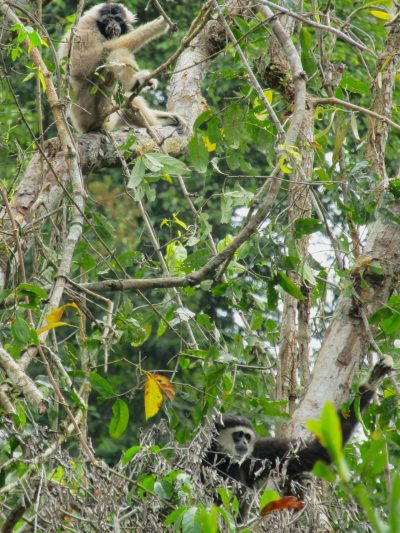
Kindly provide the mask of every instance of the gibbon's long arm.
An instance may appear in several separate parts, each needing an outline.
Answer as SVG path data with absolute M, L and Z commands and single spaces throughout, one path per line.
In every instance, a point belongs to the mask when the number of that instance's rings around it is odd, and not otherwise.
M 331 459 L 326 449 L 320 443 L 316 438 L 306 446 L 295 453 L 295 456 L 289 459 L 287 464 L 286 471 L 288 478 L 292 477 L 302 472 L 310 471 L 318 460 L 322 460 L 330 464 Z M 253 453 L 253 457 L 265 460 L 273 464 L 266 465 L 264 471 L 256 477 L 259 479 L 265 477 L 275 465 L 276 459 L 285 460 L 286 455 L 290 456 L 290 451 L 295 443 L 288 440 L 280 439 L 258 439 L 255 443 Z M 374 367 L 367 383 L 360 386 L 358 394 L 360 398 L 360 410 L 362 414 L 369 405 L 374 395 L 377 384 L 382 378 L 392 370 L 392 362 L 390 357 L 386 357 L 377 363 Z M 343 445 L 347 443 L 351 436 L 358 422 L 354 405 L 356 400 L 355 399 L 349 407 L 349 411 L 345 417 L 339 409 L 338 414 L 342 428 Z
M 104 49 L 113 50 L 124 48 L 128 49 L 129 51 L 133 53 L 139 50 L 149 42 L 167 31 L 168 25 L 163 17 L 158 17 L 158 18 L 145 24 L 134 30 L 133 30 L 126 34 L 114 39 L 104 42 Z

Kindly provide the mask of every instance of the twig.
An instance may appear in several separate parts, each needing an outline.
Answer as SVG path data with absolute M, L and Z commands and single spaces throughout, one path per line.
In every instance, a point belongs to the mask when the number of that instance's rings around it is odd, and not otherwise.
M 394 122 L 390 118 L 386 117 L 368 109 L 342 100 L 335 97 L 331 97 L 327 98 L 314 98 L 312 102 L 316 105 L 328 105 L 332 104 L 336 105 L 340 105 L 357 112 L 373 117 L 386 123 L 395 129 L 400 131 L 400 125 Z
M 319 29 L 328 31 L 335 34 L 341 39 L 346 42 L 360 49 L 361 50 L 366 51 L 375 57 L 377 55 L 372 51 L 365 45 L 353 39 L 338 29 L 331 26 L 325 25 L 311 20 L 282 6 L 276 4 L 268 0 L 258 0 L 259 3 L 267 5 L 275 9 L 280 12 L 296 19 L 308 25 Z

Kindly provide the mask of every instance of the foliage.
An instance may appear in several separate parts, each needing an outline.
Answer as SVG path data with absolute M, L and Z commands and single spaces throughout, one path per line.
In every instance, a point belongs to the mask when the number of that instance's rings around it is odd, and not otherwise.
M 198 458 L 211 436 L 204 429 L 217 410 L 246 414 L 261 435 L 272 434 L 278 425 L 287 422 L 308 383 L 303 364 L 310 372 L 340 296 L 346 295 L 367 304 L 369 287 L 382 275 L 380 257 L 360 266 L 360 245 L 364 245 L 368 226 L 377 220 L 400 224 L 390 209 L 398 202 L 399 130 L 391 127 L 382 160 L 391 184 L 380 194 L 383 178 L 373 169 L 365 151 L 375 132 L 368 114 L 334 103 L 319 102 L 313 111 L 313 139 L 300 138 L 299 146 L 284 145 L 234 46 L 229 45 L 212 59 L 203 89 L 208 108 L 198 116 L 185 155 L 179 158 L 155 151 L 128 158 L 136 137 L 132 136 L 120 150 L 126 158 L 128 176 L 118 168 L 99 169 L 87 178 L 88 195 L 82 236 L 74 250 L 71 269 L 63 275 L 71 281 L 59 308 L 46 310 L 68 240 L 74 202 L 68 185 L 63 204 L 41 219 L 21 225 L 17 216 L 13 237 L 29 244 L 12 252 L 4 289 L 0 292 L 1 314 L 0 344 L 19 364 L 31 349 L 41 347 L 31 364 L 22 368 L 48 408 L 42 414 L 11 381 L 0 362 L 0 391 L 11 399 L 13 414 L 2 411 L 0 466 L 0 524 L 15 510 L 20 513 L 12 531 L 22 531 L 25 519 L 39 531 L 74 530 L 115 530 L 205 532 L 247 530 L 237 524 L 238 500 L 233 488 L 215 479 L 221 505 L 217 505 L 201 476 Z M 342 451 L 335 407 L 327 403 L 320 422 L 311 426 L 331 454 L 333 466 L 319 463 L 313 473 L 331 484 L 327 509 L 334 531 L 400 532 L 400 446 L 397 390 L 386 382 L 383 399 L 369 409 L 362 422 L 363 436 Z M 4 195 L 10 207 L 33 155 L 57 134 L 46 98 L 46 81 L 28 56 L 32 46 L 39 47 L 61 95 L 64 86 L 53 52 L 77 4 L 58 0 L 44 5 L 42 24 L 37 24 L 32 4 L 17 12 L 24 25 L 2 23 L 9 32 L 1 49 L 0 83 L 0 155 Z M 292 37 L 307 75 L 308 98 L 335 98 L 371 111 L 373 92 L 392 57 L 380 58 L 396 7 L 389 0 L 352 3 L 341 0 L 331 3 L 304 2 L 303 13 L 316 24 L 330 24 L 369 49 L 364 52 L 330 32 L 299 22 Z M 274 84 L 267 44 L 272 41 L 271 25 L 259 14 L 232 14 L 227 19 L 284 130 L 291 119 L 294 105 L 282 80 Z M 115 290 L 120 281 L 175 277 L 186 280 L 232 243 L 260 200 L 256 195 L 264 184 L 272 183 L 278 167 L 280 184 L 278 196 L 263 221 L 216 271 L 196 285 L 189 282 L 178 287 Z M 247 526 L 289 531 L 288 522 L 304 532 L 315 509 L 309 501 L 304 511 L 261 488 Z M 400 297 L 396 289 L 387 301 L 377 302 L 368 322 L 374 350 L 400 358 Z M 203 2 L 162 2 L 179 30 L 140 52 L 139 65 L 150 69 L 164 62 L 177 47 Z M 295 368 L 283 375 L 280 351 L 292 334 L 296 341 Z M 165 107 L 172 68 L 162 74 L 160 88 L 145 95 L 161 108 Z M 157 16 L 155 7 L 146 12 L 147 0 L 139 0 L 134 7 L 142 19 Z M 299 312 L 290 332 L 284 329 L 289 307 Z M 302 168 L 297 196 L 291 189 L 298 168 Z M 108 281 L 116 284 L 111 291 L 91 284 Z M 400 123 L 399 108 L 393 105 L 390 120 Z M 306 336 L 307 356 L 301 360 L 299 346 Z M 310 208 L 298 208 L 303 194 L 308 195 Z M 281 391 L 278 384 L 289 381 L 291 390 Z M 99 463 L 90 462 L 85 442 Z M 397 103 L 400 93 L 395 83 L 392 99 Z M 314 159 L 308 167 L 304 160 L 312 152 Z M 267 505 L 279 501 L 277 513 Z M 1 255 L 8 251 L 0 240 Z

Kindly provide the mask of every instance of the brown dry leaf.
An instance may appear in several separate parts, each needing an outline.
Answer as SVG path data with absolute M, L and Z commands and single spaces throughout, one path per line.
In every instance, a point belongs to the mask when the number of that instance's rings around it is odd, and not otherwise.
M 162 375 L 154 374 L 153 375 L 154 379 L 156 380 L 159 386 L 164 397 L 168 398 L 167 399 L 172 401 L 174 398 L 176 393 L 175 393 L 172 382 L 166 377 Z
M 267 504 L 260 512 L 261 516 L 264 516 L 272 512 L 284 510 L 289 509 L 299 510 L 303 509 L 304 505 L 300 500 L 293 496 L 285 496 L 278 500 L 275 500 Z

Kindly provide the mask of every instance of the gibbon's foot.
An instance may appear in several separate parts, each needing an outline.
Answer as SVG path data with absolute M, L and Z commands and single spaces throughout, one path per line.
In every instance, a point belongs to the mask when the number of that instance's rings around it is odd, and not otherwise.
M 373 386 L 377 384 L 383 377 L 390 373 L 393 369 L 393 361 L 390 356 L 386 355 L 377 362 L 374 366 L 371 372 L 368 382 L 368 386 Z
M 155 114 L 156 118 L 159 122 L 160 125 L 165 126 L 174 126 L 178 128 L 182 132 L 186 129 L 186 122 L 179 114 L 175 113 L 166 112 L 160 111 L 156 111 Z

